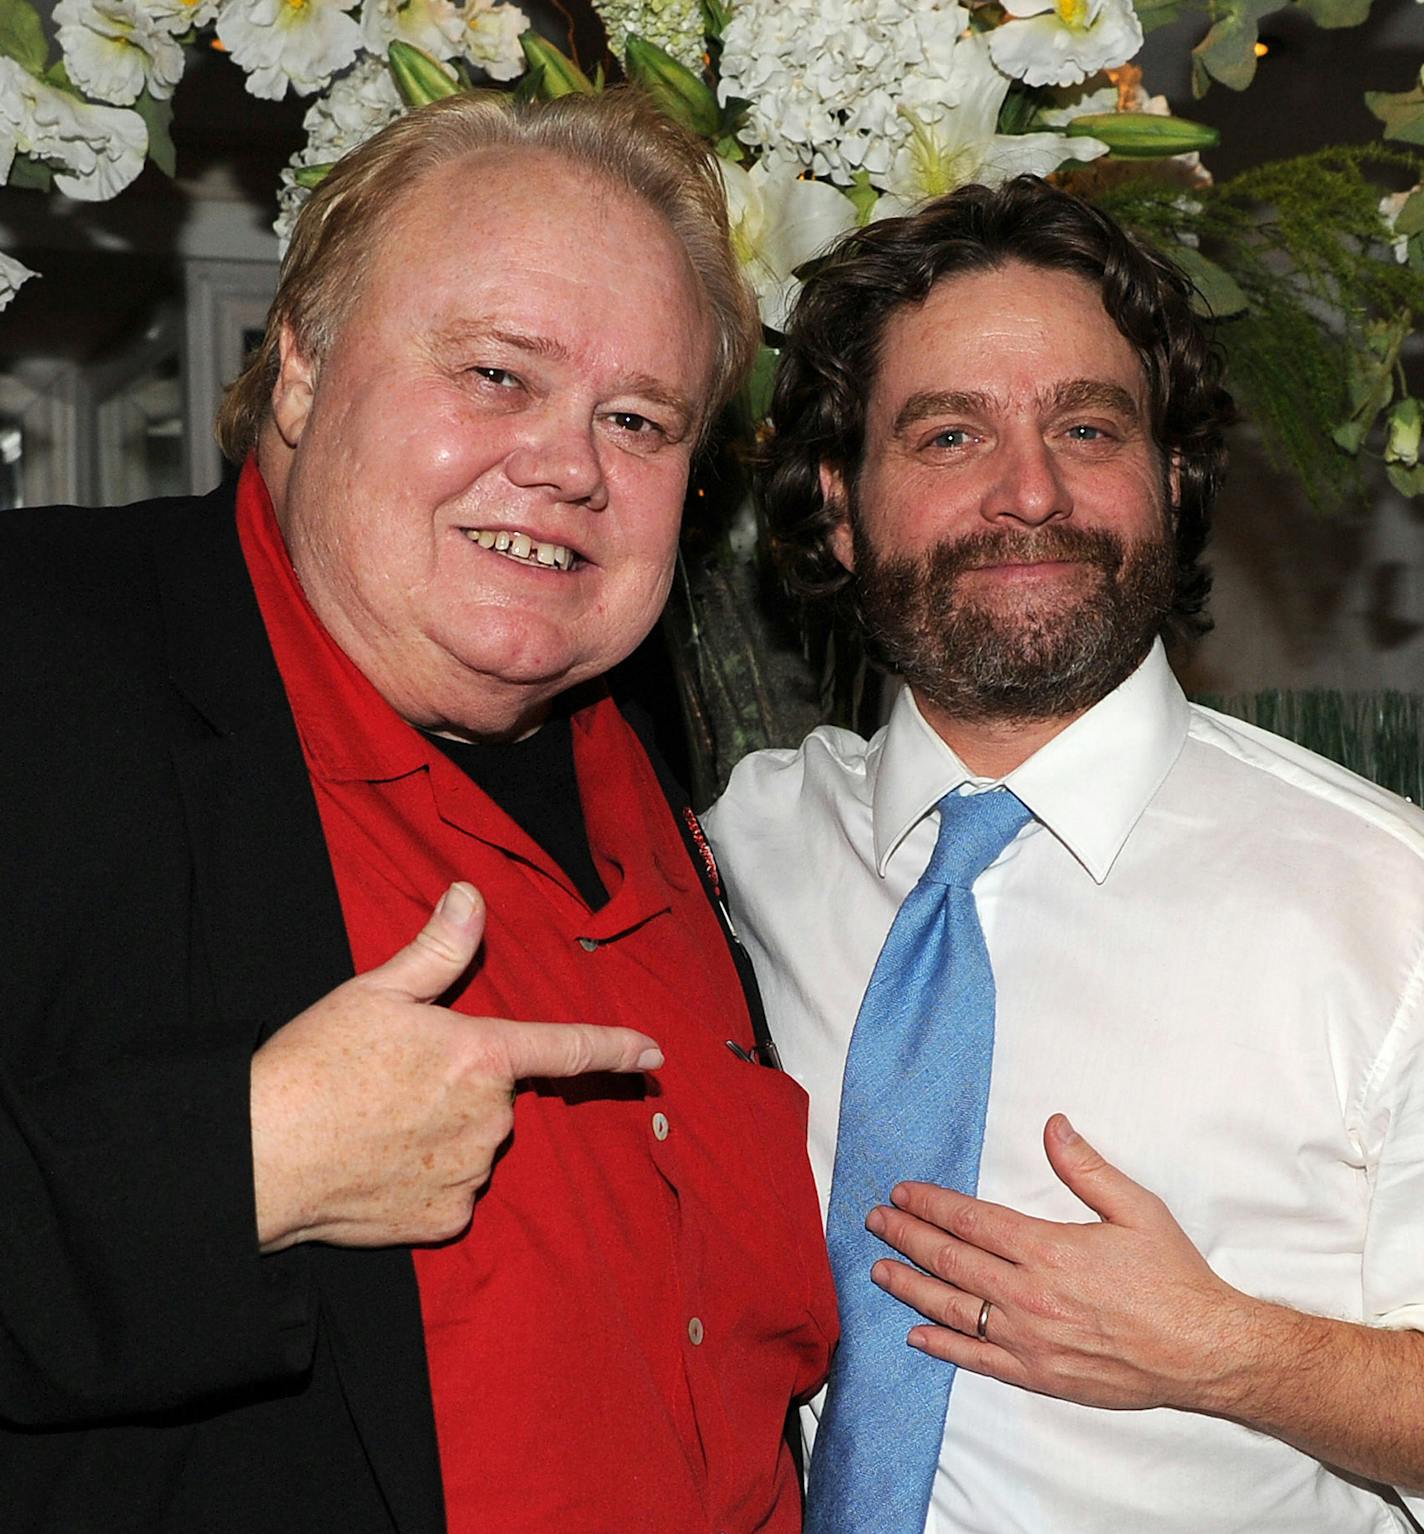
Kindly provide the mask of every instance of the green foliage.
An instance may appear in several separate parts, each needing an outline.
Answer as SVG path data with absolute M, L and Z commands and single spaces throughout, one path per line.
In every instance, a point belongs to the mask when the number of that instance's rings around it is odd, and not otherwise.
M 1385 124 L 1384 138 L 1406 143 L 1424 145 L 1424 82 L 1410 90 L 1402 93 L 1366 92 L 1366 103 L 1372 113 Z
M 176 176 L 176 152 L 171 133 L 173 114 L 173 99 L 156 99 L 146 87 L 134 104 L 134 109 L 144 120 L 148 133 L 147 157 L 170 179 Z
M 1135 9 L 1144 32 L 1150 32 L 1159 27 L 1174 23 L 1186 15 L 1206 9 L 1205 0 L 1136 0 Z
M 1397 343 L 1424 311 L 1424 271 L 1392 260 L 1371 172 L 1419 179 L 1424 163 L 1408 151 L 1373 146 L 1333 149 L 1248 171 L 1229 181 L 1184 197 L 1180 188 L 1141 178 L 1098 194 L 1104 209 L 1151 240 L 1197 277 L 1203 257 L 1228 277 L 1247 304 L 1218 325 L 1216 334 L 1228 361 L 1228 382 L 1277 464 L 1296 473 L 1317 508 L 1334 511 L 1362 495 L 1357 453 L 1393 390 Z
M 1353 27 L 1361 24 L 1368 18 L 1372 0 L 1299 0 L 1300 7 L 1322 28 L 1329 29 Z
M 1259 22 L 1265 16 L 1281 8 L 1279 0 L 1223 0 L 1211 7 L 1215 19 L 1209 31 L 1192 51 L 1192 75 L 1193 91 L 1197 98 L 1205 94 L 1213 79 L 1237 91 L 1247 89 L 1254 78 L 1257 64 L 1255 46 L 1259 39 Z
M 48 55 L 48 46 L 39 14 L 26 0 L 0 0 L 0 53 L 13 59 L 29 72 L 38 76 L 43 72 Z

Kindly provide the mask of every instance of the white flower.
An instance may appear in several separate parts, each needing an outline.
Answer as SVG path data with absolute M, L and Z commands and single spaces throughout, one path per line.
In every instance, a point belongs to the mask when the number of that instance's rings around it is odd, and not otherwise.
M 0 309 L 5 308 L 24 282 L 38 274 L 15 259 L 0 253 Z
M 996 131 L 999 111 L 1011 82 L 995 68 L 982 35 L 964 39 L 956 53 L 950 83 L 951 105 L 941 107 L 934 117 L 925 117 L 903 108 L 911 133 L 897 154 L 875 216 L 907 212 L 924 201 L 971 182 L 996 185 L 1018 174 L 1048 175 L 1066 159 L 1091 160 L 1107 152 L 1107 146 L 1095 139 L 1043 132 L 1004 136 Z
M 720 68 L 722 101 L 737 97 L 752 104 L 740 138 L 770 160 L 848 183 L 862 168 L 878 179 L 886 173 L 910 129 L 897 110 L 903 104 L 918 112 L 940 104 L 967 15 L 954 0 L 740 0 L 725 31 Z
M 1006 74 L 1032 87 L 1073 85 L 1102 70 L 1118 67 L 1134 56 L 1143 45 L 1143 30 L 1129 0 L 1002 0 L 1010 19 L 989 33 L 989 49 L 996 65 Z
M 96 99 L 120 106 L 132 104 L 147 87 L 154 98 L 169 98 L 184 69 L 183 51 L 169 30 L 135 0 L 58 0 L 53 16 L 68 75 L 75 85 Z
M 627 35 L 632 34 L 656 45 L 695 73 L 702 71 L 706 45 L 700 0 L 593 0 L 594 8 L 602 19 L 611 51 L 620 56 L 624 53 Z
M 361 42 L 361 29 L 338 0 L 229 0 L 219 15 L 217 30 L 219 39 L 247 74 L 246 87 L 251 94 L 266 99 L 282 99 L 289 85 L 298 94 L 310 94 L 324 87 L 332 76 L 353 62 Z
M 513 80 L 524 72 L 527 65 L 518 39 L 529 27 L 527 17 L 517 6 L 485 0 L 466 0 L 465 13 L 464 53 L 466 57 L 492 79 L 499 81 Z
M 282 173 L 278 197 L 280 213 L 274 227 L 284 251 L 296 217 L 310 193 L 295 182 L 295 168 L 332 163 L 370 137 L 406 110 L 384 61 L 369 54 L 361 57 L 352 69 L 338 79 L 308 109 L 302 121 L 309 138 Z
M 464 28 L 463 17 L 451 0 L 364 0 L 361 13 L 363 46 L 371 53 L 384 58 L 391 41 L 398 39 L 408 43 L 439 59 L 449 59 L 459 52 Z
M 800 280 L 793 276 L 795 269 L 821 253 L 835 238 L 856 224 L 856 210 L 848 198 L 828 184 L 799 179 L 794 166 L 757 164 L 748 171 L 739 165 L 718 160 L 727 196 L 733 248 L 756 294 L 763 321 L 774 330 L 783 330 Z
M 55 188 L 75 200 L 96 201 L 107 200 L 129 185 L 141 171 L 148 146 L 147 126 L 136 111 L 88 102 L 37 80 L 12 59 L 0 55 L 0 163 L 7 175 L 15 153 L 24 153 L 56 167 Z
M 180 36 L 192 30 L 209 25 L 216 19 L 222 0 L 143 0 L 144 8 L 157 24 L 175 36 Z

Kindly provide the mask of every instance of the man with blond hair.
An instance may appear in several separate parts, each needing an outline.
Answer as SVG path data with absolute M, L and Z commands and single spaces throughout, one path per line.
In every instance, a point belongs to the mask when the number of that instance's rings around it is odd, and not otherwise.
M 338 166 L 301 215 L 262 346 L 225 406 L 220 434 L 242 477 L 207 500 L 12 515 L 4 580 L 6 849 L 0 1149 L 7 1240 L 0 1244 L 0 1466 L 8 1527 L 38 1533 L 323 1531 L 350 1534 L 798 1528 L 799 1486 L 782 1430 L 788 1404 L 824 1375 L 835 1317 L 804 1149 L 804 1096 L 791 1080 L 753 1065 L 761 1027 L 680 814 L 601 678 L 649 632 L 668 590 L 689 466 L 710 417 L 734 386 L 756 338 L 709 155 L 634 99 L 614 94 L 538 107 L 459 97 L 404 118 Z

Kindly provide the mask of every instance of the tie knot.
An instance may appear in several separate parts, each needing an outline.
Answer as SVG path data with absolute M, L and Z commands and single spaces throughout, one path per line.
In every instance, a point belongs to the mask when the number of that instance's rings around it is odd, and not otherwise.
M 1032 817 L 1025 805 L 1010 792 L 1003 788 L 975 794 L 950 793 L 938 802 L 940 822 L 936 845 L 923 879 L 937 883 L 971 890 L 974 882 Z

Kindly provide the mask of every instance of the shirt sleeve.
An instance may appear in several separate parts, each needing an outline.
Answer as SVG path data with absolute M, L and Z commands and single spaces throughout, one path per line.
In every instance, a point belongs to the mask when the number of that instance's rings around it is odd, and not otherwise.
M 251 1050 L 225 1048 L 184 1056 L 119 1060 L 110 1067 L 18 1080 L 12 1068 L 0 1081 L 0 1417 L 21 1427 L 71 1426 L 180 1408 L 222 1393 L 299 1373 L 309 1366 L 315 1338 L 305 1252 L 262 1257 L 257 1244 L 248 1111 Z
M 1416 953 L 1396 1016 L 1375 1063 L 1366 1092 L 1364 1121 L 1368 1152 L 1373 1150 L 1373 1182 L 1362 1262 L 1363 1320 L 1381 1328 L 1424 1330 L 1424 1243 L 1420 1239 L 1420 1219 L 1424 1204 L 1424 954 Z M 1414 1517 L 1424 1521 L 1424 1493 L 1400 1493 Z

